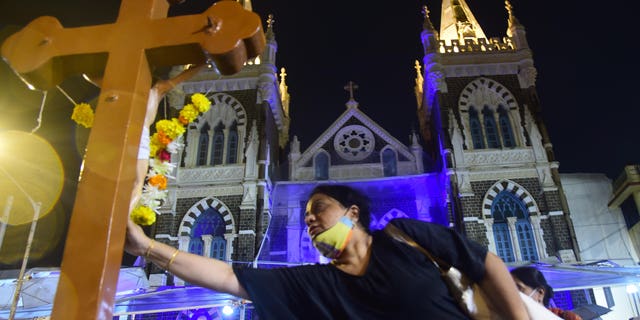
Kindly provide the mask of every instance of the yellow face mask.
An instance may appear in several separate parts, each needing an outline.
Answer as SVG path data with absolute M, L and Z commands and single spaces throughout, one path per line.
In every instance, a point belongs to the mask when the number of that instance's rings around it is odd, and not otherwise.
M 338 258 L 345 248 L 351 237 L 354 226 L 353 222 L 345 216 L 343 215 L 335 225 L 312 238 L 313 245 L 322 255 L 330 259 L 334 259 Z

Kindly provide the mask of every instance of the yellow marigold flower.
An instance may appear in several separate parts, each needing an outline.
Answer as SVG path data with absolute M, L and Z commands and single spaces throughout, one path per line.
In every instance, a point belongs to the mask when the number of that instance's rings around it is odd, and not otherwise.
M 133 222 L 139 225 L 145 226 L 152 225 L 156 220 L 156 215 L 154 211 L 150 208 L 145 206 L 138 206 L 131 212 L 131 217 Z
M 157 122 L 155 126 L 157 131 L 165 132 L 163 133 L 172 139 L 172 140 L 183 134 L 185 130 L 184 126 L 180 123 L 178 119 L 174 118 L 170 120 L 161 120 Z
M 85 103 L 81 103 L 75 105 L 71 118 L 73 120 L 77 123 L 87 128 L 91 128 L 94 120 L 94 114 L 93 110 L 89 104 Z
M 157 139 L 157 135 L 155 134 L 151 137 L 150 142 L 150 157 L 155 157 L 155 156 L 160 150 L 164 149 L 165 146 Z
M 167 178 L 163 175 L 156 175 L 152 177 L 148 181 L 150 185 L 158 187 L 158 189 L 162 190 L 166 189 L 167 185 Z
M 188 123 L 192 122 L 198 117 L 199 113 L 198 109 L 192 104 L 187 104 L 189 105 L 185 105 L 183 109 L 179 112 L 180 117 L 186 119 Z
M 191 100 L 194 105 L 196 106 L 199 111 L 199 112 L 204 113 L 208 111 L 210 107 L 211 103 L 209 99 L 204 95 L 200 93 L 196 93 L 191 96 Z

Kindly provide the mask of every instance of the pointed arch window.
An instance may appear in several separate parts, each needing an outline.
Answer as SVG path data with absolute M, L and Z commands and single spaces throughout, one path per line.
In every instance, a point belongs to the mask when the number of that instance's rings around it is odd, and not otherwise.
M 210 165 L 219 165 L 223 163 L 224 143 L 224 125 L 220 124 L 215 127 L 213 135 L 213 142 L 211 146 L 212 151 L 211 152 L 211 158 Z
M 329 159 L 327 154 L 323 152 L 319 153 L 315 156 L 314 166 L 315 168 L 315 179 L 318 180 L 328 180 L 329 176 L 328 170 L 329 168 Z
M 501 147 L 498 133 L 493 111 L 486 105 L 483 110 L 483 116 L 484 126 L 487 143 L 488 148 L 499 148 Z
M 397 174 L 397 163 L 396 154 L 393 149 L 388 148 L 383 151 L 382 155 L 382 159 L 383 169 L 384 176 L 396 176 Z
M 190 235 L 189 248 L 189 252 L 200 255 L 204 255 L 205 245 L 202 236 L 205 235 L 211 235 L 213 239 L 211 247 L 205 256 L 213 257 L 219 259 L 225 259 L 225 255 L 226 241 L 224 240 L 225 224 L 219 212 L 213 208 L 209 208 L 196 218 Z
M 220 236 L 214 236 L 212 242 L 211 246 L 210 257 L 220 260 L 225 260 L 226 242 L 224 238 Z
M 473 149 L 484 149 L 484 139 L 482 131 L 482 127 L 479 119 L 477 110 L 473 107 L 469 107 L 469 122 L 471 133 L 473 145 Z
M 209 143 L 209 137 L 208 133 L 210 128 L 206 122 L 201 129 L 200 132 L 197 151 L 197 156 L 196 165 L 199 166 L 205 165 L 207 162 L 207 155 Z
M 503 190 L 495 198 L 491 206 L 491 211 L 494 218 L 494 223 L 493 228 L 497 253 L 505 262 L 515 262 L 515 246 L 519 247 L 520 251 L 520 256 L 523 261 L 535 261 L 539 260 L 533 230 L 531 225 L 527 208 L 524 202 L 512 192 Z M 515 235 L 518 239 L 511 239 L 511 235 L 508 218 L 515 217 Z
M 503 142 L 503 146 L 508 148 L 515 147 L 515 141 L 511 125 L 509 118 L 508 111 L 501 104 L 498 110 L 499 116 L 499 124 Z
M 516 222 L 516 230 L 518 237 L 520 246 L 521 256 L 523 261 L 539 261 L 535 242 L 533 235 L 533 231 L 531 225 L 528 220 L 522 219 L 518 219 Z
M 237 162 L 238 154 L 237 156 L 238 148 L 238 139 L 237 124 L 238 123 L 234 122 L 229 130 L 227 141 L 227 159 L 226 164 L 233 164 Z
M 513 249 L 507 221 L 501 221 L 496 223 L 494 220 L 493 229 L 494 233 L 497 255 L 502 258 L 506 262 L 514 262 L 515 258 L 513 253 Z

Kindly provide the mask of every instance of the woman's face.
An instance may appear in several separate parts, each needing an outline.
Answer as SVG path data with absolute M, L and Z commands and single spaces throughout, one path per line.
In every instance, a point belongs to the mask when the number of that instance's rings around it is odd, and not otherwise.
M 349 210 L 341 205 L 338 201 L 331 197 L 321 193 L 316 193 L 307 202 L 305 214 L 305 224 L 307 225 L 309 234 L 312 238 L 316 235 L 335 225 L 340 218 L 346 214 Z
M 517 278 L 513 277 L 514 280 L 519 291 L 526 295 L 530 297 L 534 300 L 543 305 L 543 301 L 545 292 L 543 288 L 533 288 L 525 284 Z

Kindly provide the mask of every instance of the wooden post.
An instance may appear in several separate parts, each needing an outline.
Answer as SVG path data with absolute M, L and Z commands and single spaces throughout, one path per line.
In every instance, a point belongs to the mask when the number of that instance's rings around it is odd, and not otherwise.
M 111 319 L 123 249 L 130 202 L 136 175 L 136 161 L 149 92 L 152 84 L 150 66 L 167 66 L 185 64 L 203 64 L 211 57 L 222 74 L 231 74 L 240 70 L 247 59 L 257 56 L 266 45 L 259 15 L 243 9 L 236 1 L 219 1 L 201 14 L 166 18 L 169 6 L 166 0 L 123 0 L 116 23 L 66 29 L 53 17 L 39 17 L 19 32 L 9 37 L 2 46 L 2 56 L 28 85 L 45 90 L 53 87 L 69 75 L 84 73 L 93 76 L 101 76 L 103 80 L 94 123 L 88 140 L 84 169 L 81 175 L 66 242 L 52 314 L 52 319 Z

